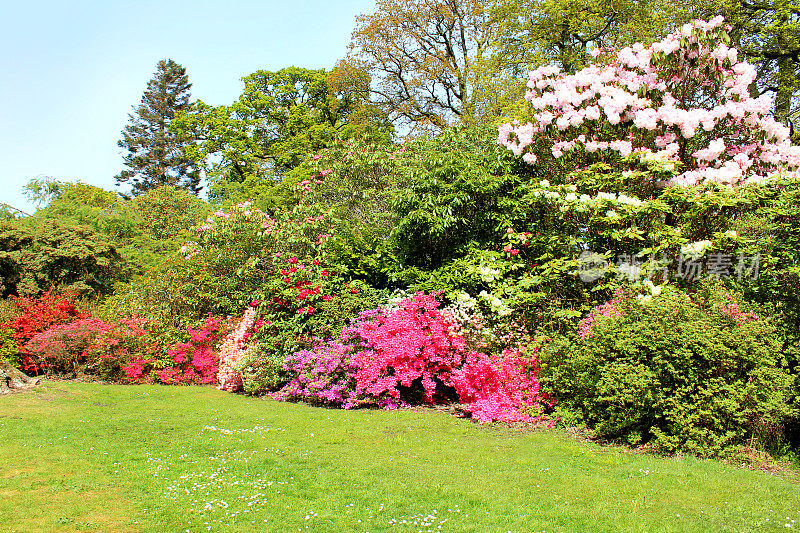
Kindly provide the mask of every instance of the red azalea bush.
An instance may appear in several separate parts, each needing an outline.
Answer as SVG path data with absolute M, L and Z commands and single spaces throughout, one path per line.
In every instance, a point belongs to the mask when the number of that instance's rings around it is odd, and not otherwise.
M 36 335 L 46 330 L 52 326 L 66 324 L 81 319 L 90 317 L 89 315 L 78 310 L 75 304 L 75 295 L 58 295 L 51 289 L 38 296 L 24 297 L 11 297 L 19 314 L 1 325 L 12 330 L 12 337 L 19 345 L 23 345 Z M 30 356 L 23 354 L 22 361 L 22 369 L 26 372 L 37 372 L 41 369 Z
M 94 318 L 83 318 L 67 324 L 56 325 L 36 334 L 26 343 L 22 347 L 22 352 L 28 366 L 33 366 L 48 372 L 72 372 L 77 373 L 78 367 L 86 362 L 86 351 L 98 335 L 109 330 L 112 326 L 105 321 Z
M 135 317 L 123 318 L 110 324 L 109 328 L 98 335 L 87 351 L 90 369 L 101 375 L 104 379 L 119 380 L 135 383 L 156 382 L 167 384 L 207 384 L 216 382 L 219 360 L 217 345 L 228 328 L 227 322 L 217 317 L 210 316 L 197 328 L 187 327 L 188 340 L 168 345 L 163 342 L 165 335 L 159 329 L 159 325 L 151 320 Z

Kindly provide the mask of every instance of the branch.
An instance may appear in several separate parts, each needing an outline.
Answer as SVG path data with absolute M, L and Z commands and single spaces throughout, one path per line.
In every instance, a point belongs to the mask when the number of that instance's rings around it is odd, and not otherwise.
M 13 210 L 17 212 L 21 213 L 25 216 L 30 216 L 30 214 L 24 211 L 4 202 L 0 202 L 0 205 L 4 206 Z

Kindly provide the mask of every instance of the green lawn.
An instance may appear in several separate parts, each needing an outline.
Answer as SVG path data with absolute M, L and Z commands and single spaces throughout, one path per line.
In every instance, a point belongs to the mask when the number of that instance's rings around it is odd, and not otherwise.
M 800 486 L 775 476 L 696 459 L 665 459 L 574 441 L 555 429 L 523 433 L 500 426 L 481 426 L 434 411 L 340 411 L 255 399 L 199 387 L 121 386 L 49 381 L 32 393 L 0 396 L 0 523 L 5 531 L 152 531 L 156 532 L 249 531 L 476 531 L 783 531 L 800 528 Z

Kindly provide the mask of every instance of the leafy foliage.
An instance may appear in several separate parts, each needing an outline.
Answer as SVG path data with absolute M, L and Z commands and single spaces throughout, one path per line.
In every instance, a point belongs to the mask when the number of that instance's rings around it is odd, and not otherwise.
M 122 259 L 111 241 L 87 226 L 74 226 L 55 220 L 26 219 L 15 222 L 0 222 L 0 290 L 4 297 L 14 294 L 25 295 L 35 294 L 54 285 L 71 292 L 101 294 L 110 292 L 114 281 L 122 267 Z
M 176 118 L 176 129 L 198 141 L 198 146 L 190 152 L 197 163 L 204 165 L 212 186 L 211 197 L 223 200 L 241 201 L 255 198 L 253 188 L 265 196 L 272 194 L 270 190 L 291 170 L 298 166 L 308 154 L 325 146 L 338 138 L 347 138 L 365 135 L 376 139 L 385 138 L 393 131 L 387 121 L 369 107 L 369 78 L 351 69 L 317 70 L 289 67 L 276 72 L 258 71 L 245 77 L 243 94 L 232 105 L 213 107 L 198 101 L 188 113 Z
M 16 368 L 20 363 L 19 356 L 19 343 L 13 338 L 14 330 L 4 325 L 0 325 L 0 361 L 4 361 L 9 363 Z
M 542 380 L 547 390 L 557 392 L 563 406 L 572 410 L 601 437 L 621 440 L 633 444 L 648 444 L 664 452 L 686 451 L 700 455 L 716 455 L 745 444 L 751 439 L 773 444 L 781 437 L 784 425 L 792 414 L 787 405 L 792 378 L 780 365 L 778 344 L 774 326 L 760 316 L 742 312 L 734 301 L 712 290 L 691 298 L 682 291 L 670 289 L 644 303 L 623 292 L 610 305 L 615 311 L 598 313 L 579 338 L 551 346 L 542 356 Z

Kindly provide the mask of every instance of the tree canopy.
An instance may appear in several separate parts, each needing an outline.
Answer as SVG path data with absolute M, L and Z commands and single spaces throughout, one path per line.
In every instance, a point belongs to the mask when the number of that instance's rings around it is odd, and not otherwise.
M 204 166 L 212 186 L 212 196 L 218 194 L 225 182 L 242 183 L 249 181 L 275 183 L 300 164 L 308 154 L 325 146 L 334 139 L 361 136 L 388 138 L 392 130 L 389 120 L 369 104 L 369 78 L 365 73 L 349 67 L 336 68 L 331 71 L 289 67 L 275 72 L 260 70 L 243 78 L 244 86 L 242 94 L 233 104 L 214 107 L 199 101 L 187 112 L 176 119 L 176 130 L 198 141 L 190 153 L 194 161 Z

